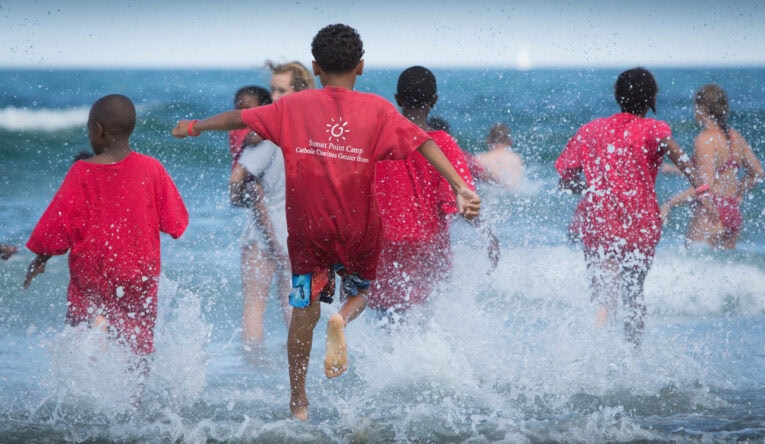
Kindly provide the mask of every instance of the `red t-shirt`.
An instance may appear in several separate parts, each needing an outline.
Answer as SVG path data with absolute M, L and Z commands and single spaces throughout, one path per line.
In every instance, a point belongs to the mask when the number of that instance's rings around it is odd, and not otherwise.
M 652 256 L 660 238 L 662 226 L 655 189 L 657 173 L 664 154 L 659 142 L 671 137 L 671 129 L 666 122 L 625 113 L 621 113 L 608 117 L 595 120 L 581 127 L 568 143 L 554 165 L 563 179 L 573 179 L 583 172 L 588 187 L 577 209 L 584 245 L 590 249 L 602 248 L 627 252 L 636 251 Z
M 133 152 L 120 162 L 105 165 L 79 161 L 72 165 L 61 186 L 34 229 L 26 246 L 37 255 L 60 255 L 69 251 L 70 282 L 68 289 L 68 304 L 67 319 L 73 324 L 92 320 L 96 314 L 103 314 L 114 329 L 140 354 L 153 353 L 153 334 L 157 305 L 156 297 L 160 272 L 160 231 L 170 234 L 174 238 L 181 236 L 188 224 L 188 212 L 172 180 L 160 162 L 146 155 Z
M 400 114 L 391 103 L 379 96 L 335 87 L 325 87 L 321 89 L 310 89 L 286 96 L 273 104 L 242 110 L 242 119 L 246 125 L 262 137 L 271 140 L 283 150 L 286 178 L 286 207 L 288 231 L 288 247 L 293 273 L 300 274 L 324 271 L 328 265 L 343 264 L 349 272 L 357 273 L 366 279 L 375 279 L 377 262 L 383 238 L 383 228 L 374 193 L 375 163 L 380 160 L 405 158 L 431 137 Z
M 378 278 L 369 296 L 369 306 L 373 308 L 394 308 L 402 310 L 424 302 L 437 282 L 451 267 L 451 250 L 447 216 L 457 212 L 455 196 L 449 184 L 419 152 L 414 152 L 404 160 L 379 162 L 377 166 L 376 183 L 376 195 L 385 226 L 385 240 L 378 268 Z M 474 181 L 467 164 L 466 155 L 447 132 L 439 130 L 428 133 L 442 150 L 452 165 L 471 189 L 475 190 Z M 414 277 L 407 280 L 401 278 L 404 274 Z
M 385 242 L 429 242 L 435 235 L 448 230 L 447 215 L 457 213 L 455 194 L 449 184 L 438 172 L 418 151 L 400 161 L 385 161 L 378 163 L 376 177 L 376 195 L 385 226 Z M 475 191 L 473 179 L 468 167 L 465 154 L 450 135 L 446 131 L 438 130 L 427 133 L 441 149 L 468 186 Z

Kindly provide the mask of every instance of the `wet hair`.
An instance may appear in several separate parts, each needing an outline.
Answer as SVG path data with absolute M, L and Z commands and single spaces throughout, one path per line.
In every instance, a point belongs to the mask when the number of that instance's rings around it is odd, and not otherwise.
M 500 143 L 509 145 L 512 143 L 512 139 L 510 135 L 510 131 L 509 127 L 505 124 L 501 123 L 497 123 L 491 127 L 487 136 L 487 142 L 489 145 L 498 144 Z
M 300 62 L 294 61 L 282 64 L 275 64 L 269 61 L 266 64 L 273 74 L 281 74 L 288 73 L 292 74 L 292 81 L 291 86 L 295 92 L 311 88 L 315 88 L 315 82 L 314 77 L 308 69 L 302 64 Z
M 312 54 L 316 63 L 326 72 L 335 74 L 348 72 L 353 70 L 361 60 L 364 53 L 363 43 L 357 31 L 352 27 L 342 24 L 333 24 L 323 28 L 317 33 L 312 42 L 311 47 Z
M 622 111 L 637 115 L 643 115 L 648 112 L 649 107 L 655 114 L 655 98 L 658 92 L 658 86 L 652 74 L 647 70 L 641 67 L 637 67 L 623 72 L 619 75 L 615 84 L 615 98 Z
M 270 92 L 266 89 L 259 86 L 251 85 L 240 88 L 235 94 L 234 101 L 235 105 L 240 101 L 243 96 L 247 95 L 251 95 L 257 97 L 260 105 L 266 105 L 271 103 Z
M 700 108 L 713 120 L 715 124 L 725 135 L 728 139 L 729 125 L 728 127 L 729 103 L 727 95 L 723 88 L 715 84 L 707 84 L 702 87 L 696 92 L 694 100 L 695 104 Z
M 104 128 L 109 133 L 126 137 L 130 135 L 135 128 L 136 120 L 135 106 L 129 98 L 123 95 L 117 94 L 111 94 L 103 97 L 97 100 L 91 108 L 89 118 L 94 121 L 99 122 Z
M 413 66 L 403 71 L 398 78 L 397 91 L 397 99 L 404 107 L 411 108 L 423 108 L 432 104 L 433 100 L 436 96 L 436 79 L 433 73 L 429 70 L 421 66 Z
M 429 126 L 436 130 L 442 130 L 448 133 L 450 130 L 450 126 L 447 120 L 441 117 L 436 116 L 428 118 L 427 122 Z

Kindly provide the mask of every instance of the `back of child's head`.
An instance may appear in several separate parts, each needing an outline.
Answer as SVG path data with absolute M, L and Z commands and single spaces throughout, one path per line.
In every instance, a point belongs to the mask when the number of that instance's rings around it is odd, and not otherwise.
M 126 96 L 118 94 L 113 94 L 102 97 L 95 102 L 91 108 L 89 120 L 100 123 L 108 133 L 118 136 L 129 137 L 135 127 L 136 121 L 136 116 L 135 107 L 132 101 Z
M 711 118 L 719 128 L 726 132 L 728 126 L 729 104 L 727 95 L 723 88 L 715 84 L 707 84 L 699 89 L 695 95 L 695 104 Z
M 505 124 L 501 123 L 497 123 L 491 127 L 489 132 L 487 136 L 487 142 L 489 145 L 498 144 L 503 144 L 510 145 L 512 141 L 510 134 L 510 128 Z
M 397 99 L 402 106 L 409 108 L 424 108 L 432 105 L 437 93 L 435 75 L 429 70 L 421 66 L 413 66 L 403 71 L 398 78 L 397 91 Z
M 292 76 L 292 81 L 291 86 L 295 92 L 301 91 L 306 89 L 315 88 L 315 82 L 314 77 L 308 69 L 304 65 L 299 62 L 295 61 L 277 65 L 269 61 L 267 65 L 273 74 L 279 74 L 290 73 Z
M 637 115 L 643 115 L 647 112 L 649 108 L 655 113 L 655 98 L 658 92 L 658 86 L 652 74 L 647 70 L 641 67 L 637 67 L 623 72 L 618 77 L 615 86 L 615 98 L 622 111 Z
M 364 54 L 363 43 L 357 31 L 352 27 L 342 24 L 333 24 L 323 28 L 317 33 L 312 42 L 311 47 L 313 57 L 315 61 L 324 72 L 336 74 L 350 72 L 356 67 L 361 60 Z
M 250 95 L 257 98 L 260 105 L 266 105 L 271 103 L 270 92 L 266 89 L 259 86 L 251 85 L 240 88 L 235 94 L 234 102 L 235 106 L 241 101 L 242 97 L 246 95 Z

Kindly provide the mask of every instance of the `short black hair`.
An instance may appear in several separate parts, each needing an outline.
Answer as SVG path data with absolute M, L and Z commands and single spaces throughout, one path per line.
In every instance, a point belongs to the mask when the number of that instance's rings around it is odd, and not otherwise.
M 413 66 L 403 71 L 398 78 L 397 91 L 397 100 L 404 106 L 410 108 L 422 108 L 432 104 L 437 92 L 435 75 L 427 68 L 420 66 Z
M 655 99 L 658 92 L 658 86 L 652 74 L 644 68 L 637 67 L 632 69 L 625 71 L 619 75 L 615 84 L 615 98 L 622 111 L 637 115 L 643 115 L 647 112 L 649 108 L 655 113 Z
M 107 132 L 117 135 L 126 136 L 130 136 L 135 127 L 136 121 L 136 113 L 134 103 L 127 97 L 120 94 L 111 94 L 98 99 L 91 108 L 89 119 L 101 123 Z
M 240 88 L 235 95 L 235 104 L 240 100 L 242 96 L 247 95 L 251 95 L 257 97 L 260 105 L 266 105 L 271 103 L 270 92 L 266 89 L 259 86 L 251 85 Z
M 450 131 L 450 127 L 449 123 L 445 118 L 437 116 L 433 116 L 427 120 L 427 124 L 432 128 L 436 130 L 442 130 L 448 133 Z
M 317 33 L 312 42 L 311 46 L 312 54 L 316 63 L 325 71 L 329 73 L 341 73 L 348 72 L 354 69 L 361 60 L 364 53 L 363 43 L 357 31 L 352 27 L 342 24 L 333 24 L 323 28 Z

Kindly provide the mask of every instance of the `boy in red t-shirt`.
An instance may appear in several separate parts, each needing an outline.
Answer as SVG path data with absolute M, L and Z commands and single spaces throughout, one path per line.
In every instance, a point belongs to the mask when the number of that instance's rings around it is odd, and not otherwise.
M 652 74 L 643 68 L 636 68 L 620 73 L 615 85 L 615 98 L 622 112 L 609 117 L 597 119 L 582 126 L 570 140 L 556 162 L 555 167 L 561 177 L 560 187 L 585 195 L 577 207 L 571 229 L 581 236 L 590 277 L 594 301 L 598 304 L 597 323 L 602 326 L 614 314 L 621 294 L 626 311 L 624 322 L 626 336 L 637 348 L 641 343 L 646 312 L 643 290 L 645 278 L 650 268 L 661 233 L 662 224 L 655 189 L 658 169 L 665 154 L 692 180 L 692 165 L 677 143 L 671 137 L 671 130 L 666 122 L 645 117 L 649 109 L 654 110 L 658 88 Z
M 369 296 L 369 306 L 392 320 L 413 306 L 426 302 L 434 287 L 451 269 L 451 244 L 449 232 L 449 219 L 457 211 L 449 184 L 421 154 L 414 152 L 404 160 L 382 161 L 377 164 L 376 179 L 376 195 L 385 226 L 385 239 L 378 266 L 378 275 Z M 403 115 L 422 129 L 434 140 L 471 189 L 475 189 L 473 177 L 469 170 L 465 154 L 455 141 L 445 130 L 432 128 L 428 116 L 438 99 L 436 79 L 431 71 L 421 66 L 412 66 L 399 75 L 395 97 Z M 492 266 L 496 267 L 499 256 L 498 242 L 492 230 L 477 218 L 470 221 L 490 239 L 489 250 Z M 405 274 L 413 278 L 402 278 Z
M 312 41 L 313 68 L 324 88 L 306 90 L 286 96 L 273 104 L 246 110 L 233 110 L 199 121 L 181 120 L 172 132 L 175 137 L 196 136 L 207 130 L 228 130 L 248 127 L 264 138 L 271 140 L 282 149 L 285 161 L 288 246 L 293 276 L 293 313 L 288 336 L 288 351 L 291 392 L 291 410 L 294 417 L 305 420 L 308 416 L 305 382 L 314 328 L 320 316 L 319 297 L 332 291 L 332 281 L 335 271 L 342 276 L 343 296 L 347 297 L 337 313 L 330 316 L 327 329 L 327 350 L 324 364 L 326 377 L 336 377 L 347 370 L 346 344 L 343 327 L 365 309 L 370 279 L 374 280 L 383 237 L 383 226 L 374 194 L 375 162 L 387 159 L 403 159 L 416 149 L 445 176 L 455 192 L 459 211 L 469 219 L 478 215 L 481 199 L 465 183 L 430 137 L 415 125 L 408 121 L 383 97 L 353 91 L 356 79 L 363 71 L 363 44 L 356 30 L 344 24 L 329 25 L 319 31 Z
M 26 246 L 37 255 L 30 265 L 23 286 L 27 288 L 35 276 L 44 272 L 46 262 L 51 256 L 69 253 L 70 282 L 68 288 L 67 321 L 73 326 L 87 321 L 91 326 L 110 330 L 117 340 L 130 346 L 134 353 L 142 357 L 154 352 L 153 331 L 157 314 L 157 294 L 160 271 L 160 232 L 168 233 L 174 238 L 180 237 L 188 225 L 188 212 L 170 176 L 158 160 L 131 150 L 128 140 L 135 126 L 135 107 L 128 97 L 120 95 L 108 95 L 95 102 L 91 109 L 87 125 L 89 141 L 95 156 L 74 162 L 60 188 L 32 232 Z

